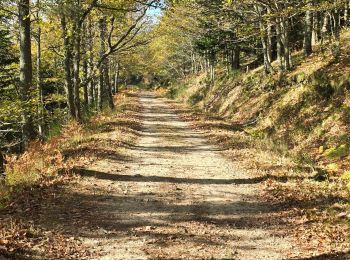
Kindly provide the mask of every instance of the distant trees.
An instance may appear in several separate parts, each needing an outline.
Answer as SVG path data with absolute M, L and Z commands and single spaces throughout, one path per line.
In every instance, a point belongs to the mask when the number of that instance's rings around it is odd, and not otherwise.
M 240 68 L 248 70 L 264 64 L 265 74 L 282 73 L 293 67 L 293 52 L 301 49 L 306 57 L 313 53 L 313 45 L 322 44 L 327 41 L 332 41 L 334 45 L 334 55 L 338 56 L 340 31 L 342 27 L 349 25 L 349 1 L 327 0 L 290 0 L 286 1 L 274 0 L 263 1 L 259 0 L 245 1 L 196 0 L 191 2 L 177 1 L 171 1 L 164 17 L 159 25 L 165 27 L 165 23 L 169 26 L 176 27 L 175 22 L 179 26 L 196 17 L 198 23 L 193 23 L 193 26 L 185 27 L 178 35 L 179 39 L 184 36 L 180 35 L 186 30 L 192 41 L 191 62 L 184 67 L 180 65 L 184 59 L 183 58 L 173 62 L 172 66 L 174 74 L 176 69 L 180 74 L 186 71 L 202 69 L 208 71 L 208 75 L 213 81 L 215 66 L 219 64 L 224 65 L 227 71 L 236 70 Z M 190 8 L 192 15 L 182 16 L 183 21 L 170 21 L 166 19 L 185 7 Z M 197 30 L 198 34 L 192 34 L 193 30 Z

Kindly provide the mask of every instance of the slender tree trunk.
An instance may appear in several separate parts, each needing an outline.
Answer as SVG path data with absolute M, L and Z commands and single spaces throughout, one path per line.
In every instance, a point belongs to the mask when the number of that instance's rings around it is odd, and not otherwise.
M 113 110 L 115 108 L 113 100 L 112 85 L 111 85 L 109 69 L 108 70 L 109 64 L 109 60 L 107 57 L 105 60 L 106 65 L 105 66 L 104 75 L 106 87 L 108 98 L 108 102 L 109 108 Z
M 89 75 L 92 75 L 94 68 L 94 63 L 93 44 L 94 46 L 93 37 L 93 28 L 91 18 L 90 18 L 88 22 L 88 40 L 89 60 L 89 64 L 88 71 Z M 88 86 L 88 102 L 90 106 L 94 104 L 96 99 L 95 98 L 95 83 L 92 79 Z
M 0 151 L 0 173 L 4 173 L 5 171 L 5 158 L 1 150 Z
M 324 15 L 323 19 L 322 32 L 322 45 L 326 39 L 327 34 L 328 30 L 329 22 L 329 16 L 328 12 L 325 12 Z
M 37 45 L 37 58 L 36 62 L 37 68 L 36 72 L 37 80 L 38 101 L 38 118 L 39 116 L 38 125 L 38 131 L 40 138 L 44 138 L 45 134 L 44 133 L 44 126 L 45 122 L 44 117 L 44 104 L 43 93 L 41 75 L 41 26 L 42 25 L 38 24 L 37 35 L 36 39 Z M 40 17 L 39 13 L 40 9 L 40 0 L 37 0 L 37 18 L 39 22 Z
M 339 9 L 335 9 L 333 12 L 333 27 L 334 39 L 337 41 L 341 40 L 340 39 L 340 23 L 339 19 L 340 15 L 340 11 Z
M 348 26 L 349 24 L 349 0 L 344 0 L 345 4 L 344 2 L 344 26 Z
M 335 9 L 332 13 L 333 21 L 333 31 L 334 43 L 332 47 L 333 58 L 338 59 L 340 54 L 340 11 L 339 9 Z
M 100 66 L 99 69 L 99 79 L 98 100 L 98 106 L 99 110 L 103 110 L 103 105 L 108 97 L 108 88 L 107 86 L 108 82 L 106 82 L 105 71 L 107 69 L 105 59 Z M 106 33 L 106 17 L 103 17 L 99 19 L 100 39 L 100 57 L 102 58 L 106 51 L 105 47 Z
M 284 69 L 283 51 L 282 35 L 281 30 L 281 25 L 280 18 L 277 18 L 276 21 L 276 33 L 277 51 L 277 57 L 279 66 L 279 70 L 281 73 Z
M 20 42 L 20 73 L 19 90 L 23 108 L 23 125 L 22 129 L 23 133 L 23 148 L 25 149 L 27 146 L 29 141 L 35 138 L 35 134 L 33 122 L 28 105 L 30 98 L 30 92 L 32 85 L 33 74 L 32 67 L 31 41 L 30 18 L 30 5 L 29 0 L 19 0 L 18 7 L 18 11 Z
M 273 70 L 270 60 L 269 55 L 269 48 L 271 48 L 272 47 L 268 47 L 268 40 L 267 29 L 264 24 L 264 22 L 262 18 L 262 13 L 263 11 L 261 7 L 259 6 L 255 6 L 256 10 L 259 14 L 259 20 L 260 34 L 260 38 L 263 50 L 264 64 L 265 73 L 268 74 L 274 71 Z
M 73 91 L 72 72 L 71 70 L 72 66 L 72 59 L 73 57 L 72 52 L 71 39 L 68 35 L 66 19 L 65 15 L 63 14 L 61 18 L 62 38 L 63 36 L 64 42 L 64 60 L 65 82 L 65 88 L 67 97 L 68 107 L 71 119 L 72 118 L 74 118 L 76 113 L 75 114 L 74 97 Z
M 289 24 L 288 20 L 283 19 L 281 20 L 282 38 L 284 50 L 284 67 L 287 71 L 288 70 L 291 68 L 291 54 L 290 50 L 289 33 Z
M 120 74 L 120 64 L 121 63 L 117 62 L 116 67 L 115 77 L 114 84 L 114 92 L 115 94 L 118 93 L 119 78 Z
M 313 21 L 312 38 L 312 45 L 316 45 L 318 43 L 319 39 L 320 32 L 320 28 L 319 23 L 320 25 L 319 18 L 319 13 L 315 11 L 314 13 L 313 11 Z
M 87 29 L 85 23 L 83 26 L 83 35 L 82 39 L 83 45 L 82 43 L 83 51 L 83 55 L 84 53 L 83 60 L 83 82 L 86 82 L 88 78 L 88 56 L 86 55 L 87 51 Z M 83 85 L 84 103 L 84 108 L 87 109 L 88 109 L 89 102 L 88 93 L 88 85 L 86 84 Z
M 304 48 L 304 55 L 307 56 L 311 55 L 312 53 L 312 40 L 313 22 L 313 15 L 311 11 L 309 10 L 307 10 L 305 14 L 305 21 L 304 40 L 304 44 L 303 42 Z
M 272 25 L 270 19 L 268 20 L 267 29 L 267 51 L 268 59 L 270 63 L 270 65 L 273 61 L 272 52 Z M 271 12 L 270 8 L 267 8 L 267 12 L 270 16 Z
M 264 34 L 265 33 L 265 29 L 262 23 L 263 22 L 260 22 L 261 36 L 261 43 L 263 48 L 264 66 L 266 75 L 267 74 L 271 73 L 273 70 L 269 57 L 269 50 L 267 38 Z
M 80 122 L 82 121 L 80 103 L 80 60 L 81 54 L 80 56 L 81 48 L 81 29 L 78 23 L 78 21 L 75 21 L 74 32 L 74 48 L 73 69 L 73 79 L 74 93 L 74 97 L 75 117 L 76 121 Z
M 240 67 L 240 46 L 236 45 L 233 50 L 232 53 L 232 69 L 234 70 L 238 70 Z

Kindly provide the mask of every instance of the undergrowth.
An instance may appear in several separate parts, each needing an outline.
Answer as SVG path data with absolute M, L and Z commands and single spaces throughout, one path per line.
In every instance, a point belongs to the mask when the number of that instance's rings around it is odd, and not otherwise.
M 167 92 L 172 94 L 167 96 L 187 104 L 191 109 L 185 112 L 180 108 L 181 114 L 193 122 L 195 127 L 201 129 L 212 142 L 225 148 L 225 154 L 248 173 L 262 179 L 265 186 L 263 197 L 281 208 L 281 217 L 286 219 L 302 247 L 317 243 L 319 251 L 332 252 L 349 248 L 350 234 L 350 136 L 350 66 L 348 45 L 349 31 L 342 38 L 342 54 L 337 61 L 333 59 L 330 51 L 321 53 L 316 47 L 316 53 L 308 58 L 301 58 L 300 53 L 294 54 L 299 57 L 294 69 L 282 75 L 264 75 L 261 67 L 248 73 L 237 73 L 233 76 L 227 76 L 225 71 L 218 69 L 215 85 L 208 85 L 205 74 L 190 76 L 175 85 Z M 303 237 L 306 233 L 311 235 Z
M 5 206 L 13 200 L 21 191 L 31 189 L 31 187 L 44 186 L 56 184 L 63 180 L 60 176 L 70 173 L 71 169 L 85 161 L 89 161 L 85 158 L 90 155 L 80 153 L 83 149 L 83 145 L 93 141 L 94 135 L 100 133 L 102 129 L 109 125 L 111 122 L 115 122 L 118 116 L 139 110 L 139 106 L 135 98 L 132 98 L 124 93 L 120 93 L 116 99 L 117 106 L 115 111 L 107 110 L 99 114 L 93 116 L 83 124 L 71 122 L 64 126 L 62 128 L 57 135 L 50 138 L 47 142 L 35 141 L 30 144 L 26 152 L 20 155 L 8 155 L 6 158 L 6 179 L 0 182 L 0 208 Z M 66 151 L 74 151 L 68 153 Z

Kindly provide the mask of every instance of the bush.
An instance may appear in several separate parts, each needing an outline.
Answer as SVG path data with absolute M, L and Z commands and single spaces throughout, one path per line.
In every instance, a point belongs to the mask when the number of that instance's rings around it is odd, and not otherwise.
M 27 152 L 26 152 L 18 158 L 14 156 L 7 158 L 6 173 L 6 184 L 9 186 L 25 186 L 30 185 L 38 181 L 43 177 L 52 177 L 57 173 L 59 168 L 63 168 L 63 157 L 61 153 L 58 148 L 58 140 L 52 140 L 45 144 L 38 142 L 32 143 Z

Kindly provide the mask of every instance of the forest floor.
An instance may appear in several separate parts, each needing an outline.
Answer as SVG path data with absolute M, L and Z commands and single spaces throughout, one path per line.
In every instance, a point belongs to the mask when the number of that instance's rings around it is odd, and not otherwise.
M 74 169 L 75 177 L 73 181 L 45 192 L 29 209 L 18 208 L 6 210 L 0 218 L 1 221 L 11 219 L 12 233 L 17 232 L 22 241 L 25 252 L 18 251 L 12 255 L 1 250 L 10 240 L 0 239 L 0 253 L 9 258 L 19 258 L 92 259 L 271 259 L 306 259 L 305 256 L 319 255 L 317 248 L 308 251 L 295 241 L 296 221 L 289 221 L 296 214 L 290 214 L 296 207 L 281 210 L 281 205 L 262 194 L 266 187 L 265 179 L 252 171 L 245 171 L 243 166 L 246 162 L 239 156 L 235 160 L 229 159 L 227 147 L 212 144 L 201 130 L 195 129 L 192 124 L 182 118 L 181 107 L 174 107 L 173 102 L 149 92 L 141 92 L 135 96 L 142 106 L 141 110 L 110 123 L 92 139 L 85 144 L 84 152 L 99 154 L 98 159 Z M 347 253 L 327 251 L 324 259 L 347 259 Z M 130 128 L 127 141 L 121 134 L 120 127 Z M 25 232 L 15 228 L 18 223 L 23 223 L 28 227 Z M 130 126 L 130 120 L 139 119 L 141 123 Z

